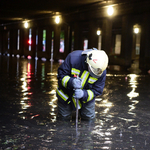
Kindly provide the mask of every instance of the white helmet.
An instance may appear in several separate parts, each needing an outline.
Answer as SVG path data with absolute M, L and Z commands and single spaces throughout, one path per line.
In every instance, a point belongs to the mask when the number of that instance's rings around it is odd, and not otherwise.
M 106 51 L 100 50 L 92 50 L 88 52 L 87 51 L 87 56 L 86 61 L 88 64 L 88 71 L 90 72 L 91 76 L 98 78 L 102 75 L 103 71 L 107 68 L 108 64 L 108 57 L 106 53 L 104 52 Z

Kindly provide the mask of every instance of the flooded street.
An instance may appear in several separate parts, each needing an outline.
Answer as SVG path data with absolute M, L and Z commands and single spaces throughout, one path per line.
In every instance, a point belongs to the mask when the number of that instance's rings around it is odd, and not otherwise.
M 31 60 L 13 57 L 0 56 L 0 150 L 19 150 L 23 149 L 28 150 L 150 150 L 150 74 L 135 73 L 133 71 L 124 71 L 119 68 L 119 66 L 108 69 L 105 87 L 102 95 L 96 98 L 96 118 L 95 122 L 86 122 L 78 121 L 78 129 L 76 129 L 75 119 L 69 122 L 58 121 L 56 118 L 57 110 L 57 99 L 55 94 L 57 86 L 57 69 L 60 64 L 55 62 L 36 60 Z

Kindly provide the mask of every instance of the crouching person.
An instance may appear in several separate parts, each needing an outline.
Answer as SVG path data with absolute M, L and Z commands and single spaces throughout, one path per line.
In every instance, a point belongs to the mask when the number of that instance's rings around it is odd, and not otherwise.
M 78 99 L 78 106 L 81 119 L 86 120 L 93 120 L 95 117 L 95 97 L 102 94 L 104 86 L 105 86 L 106 74 L 106 69 L 108 65 L 108 57 L 106 53 L 102 50 L 92 49 L 87 49 L 89 50 L 81 51 L 83 50 L 78 50 L 74 51 L 69 54 L 68 55 L 65 60 L 58 69 L 58 87 L 56 93 L 57 93 L 58 103 L 58 113 L 57 115 L 58 119 L 69 120 L 70 120 L 72 114 L 73 113 L 71 112 L 76 110 L 76 99 Z

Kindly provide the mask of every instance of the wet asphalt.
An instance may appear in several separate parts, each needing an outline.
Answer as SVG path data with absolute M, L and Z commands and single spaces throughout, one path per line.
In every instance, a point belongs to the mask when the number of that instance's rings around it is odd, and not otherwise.
M 107 73 L 106 84 L 102 95 L 96 98 L 96 120 L 93 122 L 79 121 L 77 129 L 74 118 L 68 122 L 64 121 L 60 121 L 56 119 L 57 109 L 57 99 L 55 93 L 57 86 L 57 69 L 60 63 L 47 61 L 46 62 L 39 60 L 30 60 L 21 58 L 2 56 L 0 56 L 0 150 L 19 150 L 23 149 L 28 150 L 150 150 L 150 74 L 140 72 L 136 67 L 128 70 L 124 70 L 119 66 L 109 66 Z

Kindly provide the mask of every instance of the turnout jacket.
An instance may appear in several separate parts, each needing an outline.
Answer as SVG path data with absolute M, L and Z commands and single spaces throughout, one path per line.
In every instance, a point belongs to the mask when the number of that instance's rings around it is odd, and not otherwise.
M 105 83 L 106 77 L 106 70 L 103 72 L 100 78 L 96 78 L 92 77 L 88 71 L 88 66 L 86 62 L 85 63 L 86 57 L 86 55 L 82 55 L 83 50 L 78 50 L 74 51 L 69 54 L 68 55 L 65 60 L 58 69 L 58 77 L 57 75 L 58 83 L 58 87 L 56 91 L 56 95 L 57 95 L 59 101 L 66 104 L 66 105 L 71 103 L 74 110 L 76 107 L 76 102 L 74 96 L 73 98 L 74 92 L 74 90 L 72 84 L 72 80 L 74 79 L 74 75 L 76 75 L 82 79 L 81 86 L 82 84 L 82 89 L 84 93 L 84 96 L 80 99 L 79 100 L 79 108 L 86 106 L 88 103 L 93 102 L 95 101 L 95 97 L 102 94 Z

